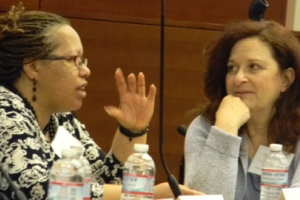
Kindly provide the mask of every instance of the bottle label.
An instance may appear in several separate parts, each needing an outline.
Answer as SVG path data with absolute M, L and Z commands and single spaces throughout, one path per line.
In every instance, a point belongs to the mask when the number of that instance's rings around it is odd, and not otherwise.
M 287 186 L 288 174 L 288 170 L 280 169 L 268 169 L 264 168 L 262 169 L 261 184 L 261 199 L 267 198 L 268 199 L 277 199 L 279 196 L 282 188 L 286 188 Z
M 122 194 L 129 194 L 145 196 L 153 196 L 154 184 L 154 180 L 155 180 L 154 176 L 142 175 L 123 174 Z
M 82 200 L 83 198 L 83 183 L 77 182 L 62 182 L 50 181 L 49 184 L 48 195 L 48 199 L 51 200 Z
M 264 186 L 278 188 L 286 188 L 287 186 L 288 174 L 288 170 L 284 169 L 269 169 L 263 168 L 262 171 L 261 181 L 261 185 Z
M 90 200 L 91 192 L 91 180 L 90 178 L 86 178 L 84 179 L 83 194 L 83 200 Z

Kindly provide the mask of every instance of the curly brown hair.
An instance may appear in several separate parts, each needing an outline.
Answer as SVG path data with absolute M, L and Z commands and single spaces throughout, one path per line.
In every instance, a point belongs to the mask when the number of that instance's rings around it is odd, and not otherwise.
M 57 42 L 51 38 L 51 34 L 55 27 L 63 25 L 70 25 L 70 22 L 66 19 L 60 16 L 51 13 L 40 11 L 26 11 L 22 3 L 17 6 L 12 6 L 11 10 L 5 14 L 0 16 L 0 85 L 12 85 L 15 81 L 20 76 L 23 64 L 31 62 L 47 55 L 57 47 Z
M 207 48 L 207 54 L 209 57 L 207 67 L 204 76 L 204 92 L 210 103 L 202 110 L 201 114 L 210 122 L 214 125 L 215 119 L 215 114 L 223 98 L 227 95 L 226 90 L 225 77 L 227 73 L 227 64 L 231 50 L 235 43 L 242 39 L 250 37 L 256 37 L 268 44 L 273 51 L 273 57 L 278 63 L 282 71 L 289 68 L 293 68 L 295 72 L 295 80 L 286 92 L 282 94 L 275 104 L 277 111 L 271 120 L 268 131 L 268 139 L 269 143 L 279 143 L 284 145 L 287 151 L 292 152 L 294 151 L 300 135 L 300 72 L 300 47 L 298 39 L 293 34 L 293 33 L 278 23 L 273 21 L 265 21 L 261 22 L 255 21 L 241 21 L 243 22 L 234 23 L 228 26 L 221 37 L 212 45 Z M 241 127 L 238 134 L 241 135 L 245 127 Z

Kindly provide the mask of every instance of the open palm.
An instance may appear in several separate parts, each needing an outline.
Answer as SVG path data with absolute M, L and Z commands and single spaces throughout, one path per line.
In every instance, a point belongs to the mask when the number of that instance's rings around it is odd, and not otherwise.
M 145 82 L 145 77 L 143 73 L 139 73 L 137 78 L 133 73 L 127 76 L 127 83 L 121 70 L 122 69 L 117 69 L 115 73 L 115 79 L 119 95 L 120 100 L 120 104 L 118 108 L 114 106 L 106 106 L 105 109 L 108 114 L 113 117 L 124 127 L 132 132 L 139 132 L 147 127 L 152 117 L 154 109 L 154 104 L 156 92 L 156 87 L 153 85 L 151 85 L 148 95 L 146 97 Z

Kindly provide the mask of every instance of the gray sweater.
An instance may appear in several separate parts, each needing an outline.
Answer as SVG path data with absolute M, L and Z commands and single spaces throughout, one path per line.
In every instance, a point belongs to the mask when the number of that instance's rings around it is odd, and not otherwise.
M 247 142 L 248 138 L 246 134 L 242 136 L 234 136 L 227 133 L 208 123 L 203 117 L 199 116 L 193 120 L 188 129 L 185 141 L 185 175 L 184 184 L 193 189 L 209 194 L 222 194 L 225 200 L 243 200 L 246 190 L 248 163 L 248 147 Z M 289 172 L 288 187 L 300 187 L 300 142 L 298 142 L 297 148 L 293 159 L 289 168 Z

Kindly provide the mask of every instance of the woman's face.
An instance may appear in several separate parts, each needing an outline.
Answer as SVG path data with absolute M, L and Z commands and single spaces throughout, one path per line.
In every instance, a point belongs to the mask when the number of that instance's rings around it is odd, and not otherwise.
M 80 108 L 83 100 L 86 96 L 86 92 L 85 90 L 87 83 L 86 79 L 90 74 L 90 70 L 84 65 L 80 68 L 78 68 L 73 60 L 39 60 L 34 63 L 37 65 L 37 83 L 36 87 L 37 89 L 36 94 L 38 103 L 45 111 L 54 112 L 64 112 L 76 110 Z M 75 30 L 71 26 L 66 25 L 55 28 L 51 37 L 60 45 L 48 56 L 83 56 L 83 49 L 80 38 Z
M 233 47 L 230 54 L 227 66 L 226 85 L 227 94 L 240 97 L 245 104 L 249 107 L 250 111 L 256 111 L 267 110 L 272 111 L 273 106 L 278 98 L 279 98 L 281 93 L 286 91 L 287 88 L 284 73 L 280 71 L 279 65 L 273 57 L 270 47 L 257 38 L 251 37 L 238 41 Z

